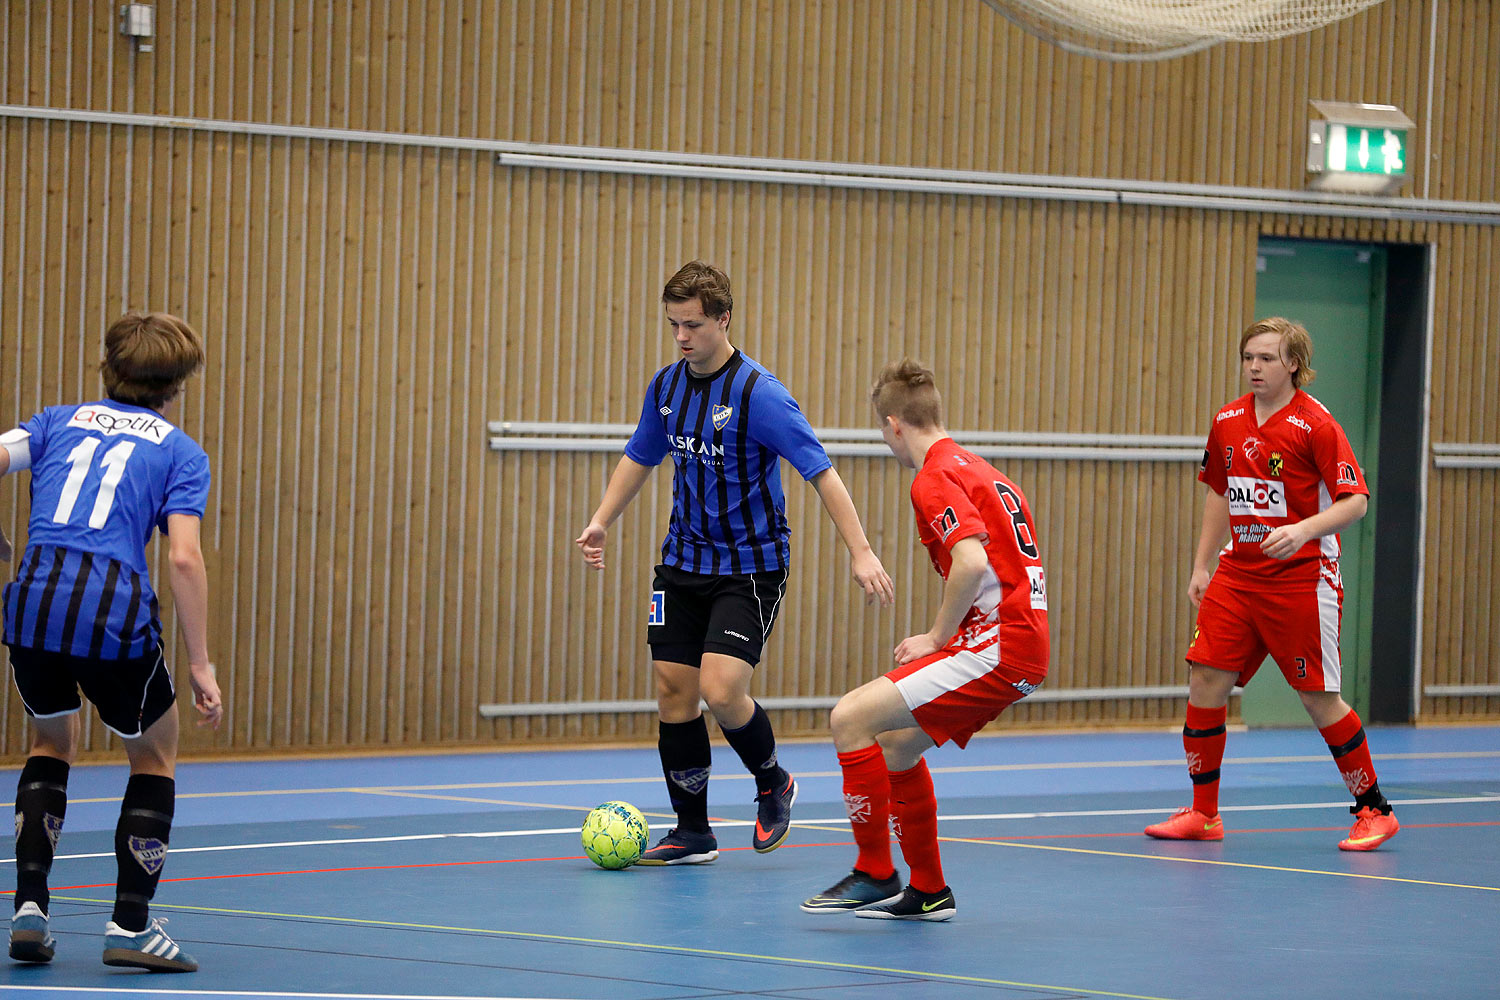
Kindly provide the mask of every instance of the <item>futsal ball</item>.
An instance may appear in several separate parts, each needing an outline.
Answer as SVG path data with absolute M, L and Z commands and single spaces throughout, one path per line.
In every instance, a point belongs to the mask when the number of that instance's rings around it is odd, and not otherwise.
M 631 804 L 620 801 L 610 801 L 597 806 L 588 815 L 581 829 L 582 846 L 588 857 L 599 867 L 609 870 L 623 869 L 637 862 L 648 846 L 648 826 L 642 814 Z

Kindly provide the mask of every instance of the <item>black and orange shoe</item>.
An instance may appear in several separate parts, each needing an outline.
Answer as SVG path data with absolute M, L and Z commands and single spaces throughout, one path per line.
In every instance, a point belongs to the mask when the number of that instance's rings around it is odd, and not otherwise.
M 711 833 L 700 833 L 674 828 L 655 845 L 646 851 L 636 863 L 643 866 L 689 865 L 704 864 L 714 861 L 718 856 L 716 837 Z
M 785 783 L 780 788 L 757 794 L 757 817 L 752 841 L 755 852 L 767 853 L 780 847 L 788 837 L 790 829 L 791 809 L 797 795 L 798 787 L 794 778 L 787 773 Z

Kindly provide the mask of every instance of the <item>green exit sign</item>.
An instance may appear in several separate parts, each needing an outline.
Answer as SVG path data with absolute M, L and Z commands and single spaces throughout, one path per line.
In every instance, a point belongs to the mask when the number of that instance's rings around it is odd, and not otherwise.
M 1308 151 L 1307 162 L 1308 186 L 1316 190 L 1352 194 L 1395 195 L 1410 176 L 1410 140 L 1415 123 L 1396 107 L 1390 105 L 1313 100 L 1308 128 Z
M 1407 131 L 1388 128 L 1364 127 L 1330 123 L 1327 130 L 1325 170 L 1394 175 L 1406 174 L 1406 157 Z

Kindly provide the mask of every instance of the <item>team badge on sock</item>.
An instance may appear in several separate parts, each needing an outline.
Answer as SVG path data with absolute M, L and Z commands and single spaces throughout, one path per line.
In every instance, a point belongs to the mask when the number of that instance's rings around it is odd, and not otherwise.
M 703 791 L 709 780 L 711 768 L 692 768 L 684 770 L 670 770 L 669 775 L 673 783 L 677 785 L 691 795 L 696 795 Z
M 167 843 L 155 838 L 142 838 L 131 835 L 127 838 L 129 851 L 143 869 L 150 875 L 157 875 L 162 869 L 167 851 Z

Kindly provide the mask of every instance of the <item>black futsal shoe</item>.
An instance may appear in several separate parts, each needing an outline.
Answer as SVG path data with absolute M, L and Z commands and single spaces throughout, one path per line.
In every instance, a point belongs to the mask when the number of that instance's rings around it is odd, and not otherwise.
M 895 873 L 883 880 L 878 880 L 863 871 L 854 869 L 838 883 L 819 894 L 804 901 L 800 906 L 803 911 L 813 913 L 850 911 L 874 903 L 892 901 L 902 895 L 902 883 Z
M 899 897 L 888 901 L 870 904 L 855 910 L 855 917 L 879 919 L 938 921 L 950 920 L 956 913 L 956 906 L 951 888 L 945 887 L 937 893 L 923 893 L 908 885 Z

